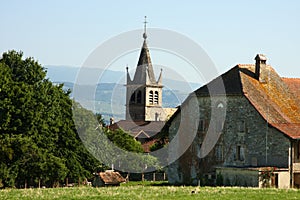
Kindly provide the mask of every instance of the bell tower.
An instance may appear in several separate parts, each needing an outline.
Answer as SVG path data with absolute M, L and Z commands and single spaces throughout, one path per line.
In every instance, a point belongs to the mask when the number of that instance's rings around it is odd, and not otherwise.
M 126 67 L 127 73 L 126 96 L 126 120 L 135 121 L 162 121 L 166 118 L 162 106 L 162 87 L 163 89 L 162 80 L 162 70 L 161 72 L 157 81 L 156 81 L 153 68 L 147 43 L 146 25 L 147 23 L 145 15 L 144 28 L 143 39 L 144 39 L 136 69 L 133 80 L 132 81 L 128 71 L 128 67 Z

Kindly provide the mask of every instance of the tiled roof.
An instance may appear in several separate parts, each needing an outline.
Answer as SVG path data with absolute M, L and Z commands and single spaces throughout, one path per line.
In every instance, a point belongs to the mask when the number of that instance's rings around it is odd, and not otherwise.
M 147 153 L 151 152 L 150 149 L 150 147 L 156 143 L 157 141 L 157 139 L 153 139 L 151 140 L 146 142 L 142 144 L 142 147 L 145 153 Z
M 120 128 L 130 133 L 133 137 L 144 138 L 150 138 L 157 134 L 161 130 L 165 123 L 164 121 L 133 121 L 125 120 L 121 120 L 117 122 L 109 126 L 111 127 L 108 127 L 112 130 L 120 129 Z
M 275 71 L 272 67 L 268 65 L 264 68 L 261 68 L 261 75 L 265 81 L 261 82 L 254 78 L 255 65 L 242 65 L 238 65 L 240 72 L 240 77 L 242 85 L 243 92 L 250 102 L 267 122 L 272 126 L 276 128 L 289 137 L 296 139 L 296 138 L 300 138 L 300 108 L 297 90 L 290 88 L 290 85 L 285 82 Z
M 270 65 L 266 65 L 265 67 L 261 67 L 260 81 L 255 78 L 255 64 L 239 64 L 228 71 L 197 90 L 195 92 L 197 96 L 205 96 L 213 94 L 218 95 L 225 95 L 224 90 L 220 89 L 221 83 L 224 84 L 225 91 L 227 96 L 234 95 L 244 95 L 267 122 L 272 126 L 276 128 L 289 137 L 295 139 L 300 139 L 300 79 L 296 78 L 281 78 Z
M 298 99 L 299 101 L 299 105 L 300 103 L 300 78 L 282 78 L 283 81 L 287 84 L 290 89 Z
M 106 185 L 114 185 L 119 184 L 123 182 L 125 182 L 125 180 L 120 174 L 120 173 L 112 171 L 107 171 L 103 172 L 100 172 L 99 175 L 102 180 L 103 180 Z
M 197 96 L 207 96 L 207 94 L 214 95 L 225 95 L 224 92 L 226 92 L 226 95 L 239 95 L 243 94 L 242 89 L 242 87 L 239 74 L 240 69 L 237 66 L 218 77 L 213 80 L 212 81 L 196 90 L 195 92 Z

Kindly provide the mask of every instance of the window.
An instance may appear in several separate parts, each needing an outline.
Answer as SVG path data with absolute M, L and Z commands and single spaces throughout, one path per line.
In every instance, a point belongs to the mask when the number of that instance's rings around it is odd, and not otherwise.
M 222 102 L 218 102 L 216 105 L 216 117 L 215 115 L 214 120 L 215 128 L 216 132 L 221 132 L 223 129 L 224 124 L 225 116 L 224 117 L 225 108 L 224 104 Z
M 197 145 L 197 155 L 199 158 L 203 158 L 201 156 L 201 151 L 202 143 L 199 143 L 198 147 Z
M 246 128 L 245 125 L 245 121 L 242 121 L 238 122 L 238 131 L 241 132 L 245 132 Z
M 139 90 L 137 94 L 137 103 L 141 103 L 142 101 L 142 92 Z
M 152 104 L 153 104 L 153 91 L 150 91 L 149 94 L 149 103 Z
M 135 92 L 132 93 L 134 94 L 132 94 L 130 99 L 130 103 L 135 103 Z
M 159 100 L 158 93 L 158 91 L 155 91 L 154 100 L 154 104 L 158 104 Z
M 204 119 L 200 119 L 199 124 L 199 131 L 205 131 L 205 123 Z
M 244 147 L 243 147 L 240 145 L 238 145 L 236 151 L 236 159 L 240 161 L 244 161 Z
M 219 102 L 221 103 L 218 103 L 217 108 L 219 109 L 223 109 L 224 107 L 223 103 Z
M 217 162 L 218 161 L 222 161 L 223 159 L 223 146 L 221 145 L 216 145 L 215 150 L 215 154 Z
M 217 132 L 221 132 L 223 129 L 223 125 L 224 125 L 222 121 L 219 119 L 215 120 L 216 122 L 216 130 Z

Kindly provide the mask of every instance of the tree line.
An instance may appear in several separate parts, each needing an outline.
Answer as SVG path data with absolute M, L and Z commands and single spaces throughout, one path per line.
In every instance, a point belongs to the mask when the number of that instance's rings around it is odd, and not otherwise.
M 95 140 L 100 135 L 96 132 L 96 127 L 102 122 L 101 115 L 96 115 L 80 106 L 80 105 L 70 98 L 70 90 L 65 91 L 62 84 L 53 84 L 50 80 L 46 78 L 46 69 L 31 57 L 27 58 L 23 58 L 23 52 L 10 51 L 2 54 L 2 58 L 0 58 L 0 188 L 13 187 L 23 187 L 27 184 L 32 185 L 40 184 L 49 187 L 53 187 L 61 185 L 66 178 L 74 180 L 83 180 L 87 178 L 91 178 L 92 173 L 107 168 L 99 158 L 97 160 L 92 154 L 99 151 L 97 142 L 105 142 L 102 140 Z M 121 130 L 114 134 L 103 127 L 101 133 L 105 134 L 113 143 L 128 151 L 141 152 L 140 144 Z M 82 142 L 78 132 L 82 132 L 87 141 L 89 141 L 90 148 L 86 148 Z M 156 166 L 157 162 L 155 158 L 149 158 L 145 162 L 152 166 Z M 105 151 L 112 151 L 112 149 L 107 145 Z M 74 117 L 73 115 L 74 110 L 79 111 Z M 94 120 L 90 120 L 92 115 Z M 75 125 L 74 118 L 77 120 Z

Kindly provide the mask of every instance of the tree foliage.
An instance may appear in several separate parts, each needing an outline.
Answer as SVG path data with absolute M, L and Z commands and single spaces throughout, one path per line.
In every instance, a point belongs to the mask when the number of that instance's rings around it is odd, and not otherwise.
M 148 169 L 153 169 L 158 166 L 157 159 L 149 155 L 143 155 L 141 144 L 122 130 L 112 132 L 106 128 L 101 115 L 92 113 L 70 99 L 70 91 L 65 91 L 62 84 L 54 84 L 46 78 L 46 70 L 32 58 L 23 58 L 23 52 L 10 51 L 3 54 L 0 60 L 0 188 L 11 187 L 21 187 L 40 184 L 49 187 L 54 187 L 64 182 L 65 178 L 75 181 L 90 177 L 95 170 L 101 170 L 110 164 L 119 165 L 119 169 L 141 171 Z M 114 145 L 118 146 L 117 151 Z M 121 152 L 124 156 L 120 157 Z
M 32 58 L 27 58 L 23 59 L 23 52 L 10 51 L 3 54 L 0 60 L 0 187 L 19 187 L 25 184 L 36 184 L 39 179 L 44 185 L 51 186 L 56 186 L 67 177 L 78 180 L 90 176 L 94 166 L 99 164 L 87 151 L 82 144 L 77 134 L 75 126 L 72 117 L 72 101 L 69 96 L 70 91 L 63 91 L 63 85 L 54 85 L 50 80 L 46 79 L 46 70 L 37 62 Z
M 76 126 L 80 137 L 89 151 L 99 160 L 107 166 L 114 166 L 114 168 L 120 171 L 127 172 L 137 172 L 152 171 L 160 167 L 157 159 L 150 155 L 144 153 L 140 142 L 137 141 L 131 136 L 126 132 L 121 129 L 113 131 L 103 126 L 98 124 L 102 124 L 101 116 L 98 114 L 94 115 L 92 112 L 87 110 L 83 108 L 78 104 L 75 103 L 73 108 L 74 114 L 74 118 L 76 122 Z
M 118 129 L 114 131 L 108 130 L 106 130 L 105 133 L 109 140 L 111 141 L 117 146 L 125 150 L 132 152 L 143 153 L 144 151 L 142 147 L 140 142 L 136 141 L 130 134 L 121 129 Z

